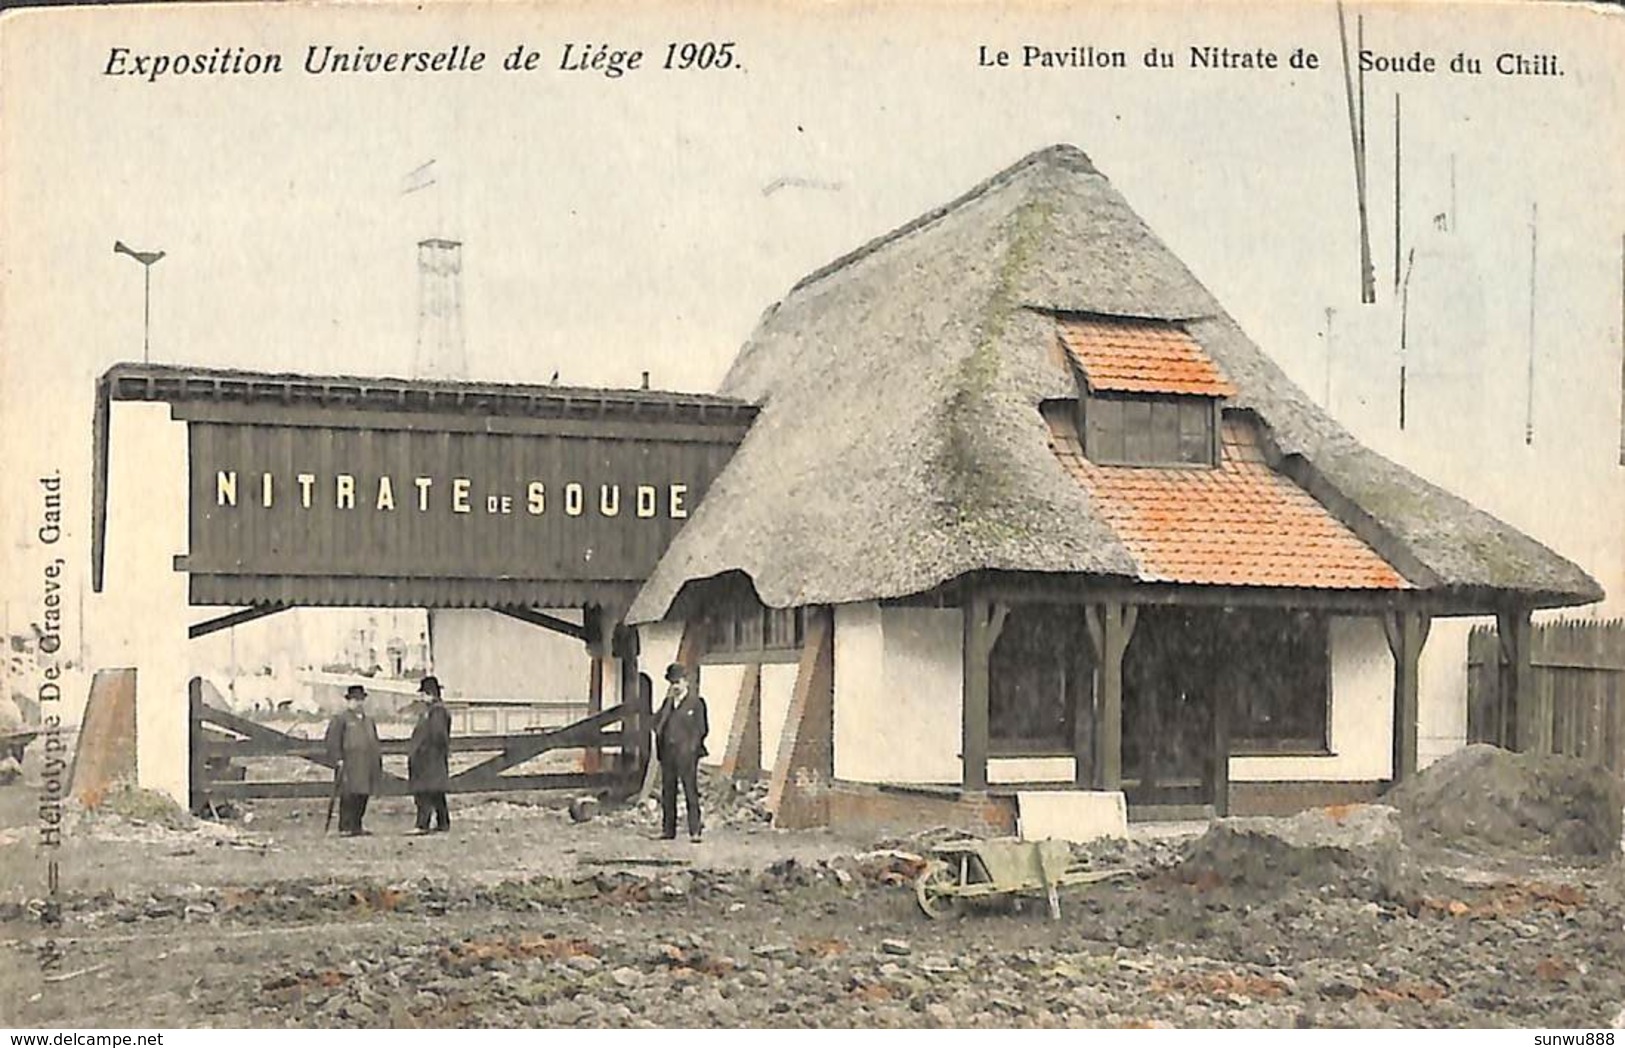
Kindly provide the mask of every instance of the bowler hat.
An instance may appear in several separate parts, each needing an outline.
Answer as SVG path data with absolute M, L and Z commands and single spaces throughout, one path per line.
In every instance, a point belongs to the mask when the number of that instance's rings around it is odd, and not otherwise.
M 353 684 L 346 687 L 345 696 L 346 699 L 364 699 L 367 695 L 365 688 L 358 684 Z
M 425 677 L 420 681 L 419 692 L 424 694 L 437 695 L 441 694 L 441 686 L 436 676 L 430 675 Z
M 683 679 L 687 676 L 686 671 L 682 664 L 674 662 L 669 664 L 665 672 L 665 677 L 668 682 L 676 682 Z

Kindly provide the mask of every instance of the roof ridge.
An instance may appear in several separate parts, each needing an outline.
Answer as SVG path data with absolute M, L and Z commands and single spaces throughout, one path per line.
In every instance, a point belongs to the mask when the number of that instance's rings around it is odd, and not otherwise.
M 722 394 L 627 387 L 599 387 L 472 379 L 416 379 L 393 375 L 368 375 L 312 372 L 254 371 L 234 367 L 125 361 L 111 364 L 97 380 L 101 385 L 124 380 L 155 382 L 167 381 L 183 383 L 206 381 L 258 385 L 297 384 L 355 386 L 378 390 L 399 389 L 423 393 L 459 393 L 471 396 L 527 396 L 550 400 L 595 398 L 616 402 L 745 405 L 749 402 Z
M 946 203 L 934 208 L 838 257 L 813 271 L 793 285 L 788 294 L 794 294 L 865 258 L 886 246 L 936 222 L 995 189 L 1008 184 L 1027 170 L 1048 164 L 1081 173 L 1105 177 L 1082 150 L 1069 144 L 1058 143 L 1033 152 Z

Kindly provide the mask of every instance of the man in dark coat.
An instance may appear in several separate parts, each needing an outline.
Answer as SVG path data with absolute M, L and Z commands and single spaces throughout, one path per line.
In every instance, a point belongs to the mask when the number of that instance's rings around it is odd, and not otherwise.
M 665 670 L 669 688 L 665 699 L 654 719 L 654 738 L 661 771 L 662 839 L 675 839 L 677 820 L 677 790 L 681 783 L 686 805 L 687 825 L 691 841 L 698 842 L 701 838 L 701 813 L 698 789 L 698 763 L 706 753 L 705 740 L 709 728 L 706 703 L 693 687 L 682 665 L 674 662 Z
M 324 741 L 328 757 L 336 762 L 336 789 L 339 795 L 339 829 L 342 836 L 358 836 L 364 833 L 362 824 L 369 797 L 382 783 L 382 752 L 375 723 L 364 711 L 366 692 L 361 685 L 350 685 L 346 691 L 346 709 L 331 719 Z
M 441 687 L 436 676 L 426 676 L 420 683 L 420 693 L 427 696 L 427 705 L 414 728 L 409 744 L 408 767 L 409 788 L 416 804 L 416 831 L 427 834 L 432 828 L 438 832 L 449 831 L 449 813 L 446 796 L 451 717 L 442 700 Z

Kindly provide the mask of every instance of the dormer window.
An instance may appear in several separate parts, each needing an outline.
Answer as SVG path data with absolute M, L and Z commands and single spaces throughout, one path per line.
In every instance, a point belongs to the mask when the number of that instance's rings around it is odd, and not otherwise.
M 1079 426 L 1085 457 L 1100 465 L 1183 467 L 1212 467 L 1219 461 L 1219 424 L 1222 400 L 1236 391 L 1198 342 L 1178 324 L 1166 321 L 1118 317 L 1076 316 L 1058 318 L 1057 333 L 1078 384 Z
M 1218 398 L 1191 396 L 1161 396 L 1081 393 L 1079 426 L 1086 458 L 1100 465 L 1173 466 L 1214 466 L 1218 461 L 1217 428 Z

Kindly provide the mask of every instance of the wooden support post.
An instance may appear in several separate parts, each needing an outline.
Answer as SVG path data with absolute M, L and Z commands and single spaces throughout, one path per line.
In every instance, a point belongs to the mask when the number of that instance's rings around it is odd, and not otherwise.
M 962 603 L 963 629 L 962 787 L 966 790 L 985 790 L 988 782 L 989 704 L 990 682 L 988 660 L 989 647 L 985 642 L 985 619 L 988 602 L 984 597 L 974 595 Z
M 706 652 L 706 641 L 710 631 L 709 618 L 702 617 L 686 621 L 680 639 L 675 661 L 686 669 L 691 686 L 698 692 L 701 687 L 701 659 Z M 662 674 L 666 667 L 650 667 L 657 679 L 657 687 L 663 696 L 666 683 Z
M 1009 605 L 991 603 L 985 596 L 972 590 L 962 604 L 963 626 L 962 787 L 967 791 L 984 791 L 988 784 L 990 656 L 1008 616 Z
M 799 829 L 829 824 L 828 788 L 833 780 L 834 624 L 833 608 L 821 607 L 808 610 L 805 637 L 790 705 L 780 737 L 771 741 L 776 753 L 766 804 L 773 815 L 775 828 Z
M 1091 637 L 1100 656 L 1098 667 L 1100 689 L 1096 703 L 1095 786 L 1100 789 L 1114 791 L 1122 789 L 1122 660 L 1137 621 L 1137 607 L 1119 602 L 1105 602 L 1088 608 Z
M 188 804 L 191 812 L 198 813 L 209 803 L 208 786 L 207 755 L 204 743 L 203 719 L 205 706 L 202 694 L 202 681 L 200 677 L 192 677 L 188 684 L 189 710 L 188 740 L 189 750 L 189 791 Z
M 1127 644 L 1123 639 L 1123 605 L 1111 602 L 1102 609 L 1102 646 L 1105 652 L 1102 668 L 1102 697 L 1099 732 L 1102 741 L 1101 788 L 1108 790 L 1120 790 L 1122 785 L 1122 656 Z
M 641 770 L 643 760 L 649 749 L 647 734 L 652 711 L 649 707 L 652 697 L 652 688 L 647 694 L 641 686 L 638 661 L 639 638 L 636 630 L 618 621 L 611 632 L 611 652 L 618 668 L 620 700 L 623 710 L 620 752 L 621 756 L 621 772 L 633 777 Z
M 1412 611 L 1398 611 L 1384 617 L 1383 624 L 1394 663 L 1393 716 L 1391 748 L 1391 781 L 1396 784 L 1414 777 L 1418 768 L 1419 699 L 1419 659 L 1432 620 L 1423 613 Z
M 603 711 L 603 699 L 605 679 L 612 638 L 609 630 L 604 627 L 608 617 L 600 606 L 588 606 L 583 609 L 583 622 L 589 648 L 588 715 L 595 716 Z M 602 760 L 602 751 L 595 747 L 583 751 L 582 770 L 589 774 L 599 772 Z
M 1536 699 L 1532 661 L 1532 645 L 1533 635 L 1530 608 L 1514 608 L 1497 614 L 1502 667 L 1502 698 L 1505 723 L 1509 730 L 1508 748 L 1521 752 L 1549 753 L 1551 748 L 1551 726 L 1549 714 L 1543 718 Z
M 762 772 L 761 753 L 762 748 L 760 707 L 761 663 L 750 663 L 745 669 L 733 711 L 727 745 L 721 764 L 721 772 L 735 778 L 755 778 Z

